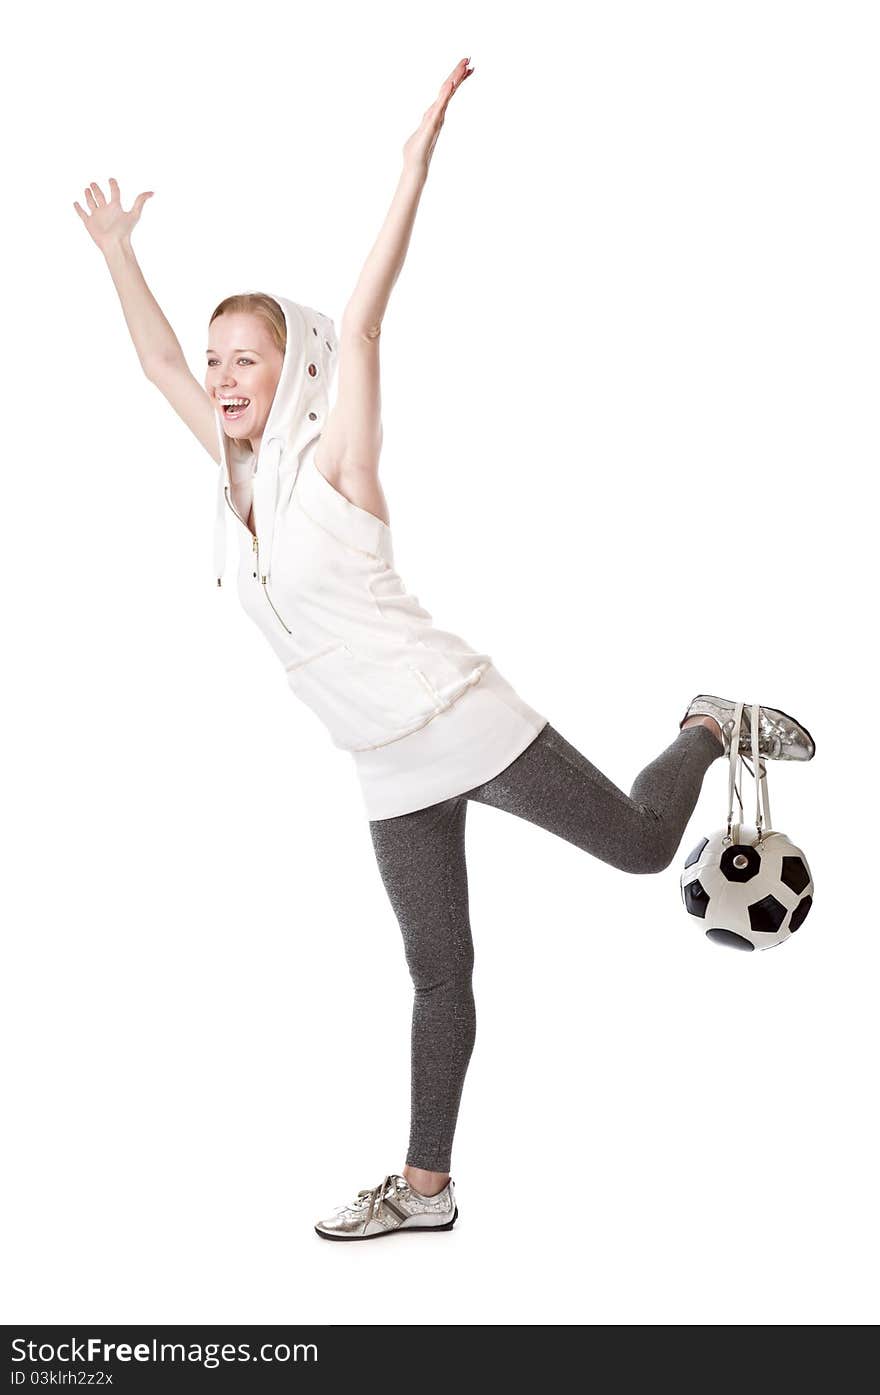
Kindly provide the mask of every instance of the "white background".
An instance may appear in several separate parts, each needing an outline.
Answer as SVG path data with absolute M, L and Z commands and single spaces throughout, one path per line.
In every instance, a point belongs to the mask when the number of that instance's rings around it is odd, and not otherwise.
M 155 4 L 137 18 L 89 2 L 16 14 L 8 31 L 4 172 L 4 895 L 4 1322 L 873 1323 L 878 1317 L 876 690 L 868 678 L 875 642 L 878 272 L 876 10 L 856 3 L 396 4 Z M 771 814 L 811 860 L 816 903 L 800 934 L 775 954 L 736 955 L 707 943 L 683 912 L 677 880 L 689 849 L 724 821 L 727 767 L 713 764 L 673 865 L 656 876 L 630 877 L 498 809 L 469 805 L 468 848 L 478 1027 L 452 1158 L 461 1216 L 453 1232 L 376 1246 L 324 1244 L 312 1223 L 404 1163 L 408 1129 L 411 984 L 350 761 L 301 703 L 231 585 L 218 592 L 211 569 L 215 465 L 140 371 L 107 270 L 72 206 L 90 180 L 119 179 L 124 205 L 153 188 L 133 242 L 148 281 L 200 375 L 210 311 L 229 292 L 263 287 L 340 317 L 395 191 L 403 145 L 458 58 L 476 68 L 450 106 L 383 332 L 384 483 L 400 572 L 438 622 L 488 650 L 514 687 L 623 789 L 672 740 L 688 700 L 701 690 L 776 706 L 802 719 L 817 740 L 814 762 L 770 766 Z

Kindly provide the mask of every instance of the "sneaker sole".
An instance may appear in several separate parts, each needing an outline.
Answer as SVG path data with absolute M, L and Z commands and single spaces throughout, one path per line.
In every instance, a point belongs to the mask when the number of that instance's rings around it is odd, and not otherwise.
M 322 1239 L 347 1242 L 371 1240 L 401 1233 L 422 1232 L 435 1232 L 451 1230 L 458 1216 L 458 1208 L 456 1204 L 452 1219 L 442 1225 L 428 1226 L 424 1225 L 400 1226 L 390 1230 L 376 1232 L 371 1235 L 344 1235 L 325 1232 L 314 1226 L 315 1231 Z

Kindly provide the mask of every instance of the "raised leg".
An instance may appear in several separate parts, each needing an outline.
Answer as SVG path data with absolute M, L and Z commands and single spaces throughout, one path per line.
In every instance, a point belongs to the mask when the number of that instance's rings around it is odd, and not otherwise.
M 628 796 L 548 723 L 519 757 L 493 779 L 468 791 L 465 798 L 495 806 L 536 824 L 623 871 L 640 874 L 660 872 L 671 863 L 698 798 L 707 768 L 724 752 L 721 742 L 704 724 L 686 725 L 658 757 L 639 773 Z

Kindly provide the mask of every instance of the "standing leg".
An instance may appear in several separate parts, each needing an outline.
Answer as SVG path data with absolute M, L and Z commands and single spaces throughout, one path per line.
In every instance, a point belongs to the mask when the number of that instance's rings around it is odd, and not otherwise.
M 474 953 L 469 918 L 465 846 L 466 798 L 457 796 L 408 814 L 370 822 L 370 831 L 381 876 L 403 935 L 406 958 L 415 989 L 411 1033 L 411 1124 L 405 1176 L 417 1190 L 427 1194 L 441 1190 L 449 1173 L 452 1145 L 464 1080 L 475 1040 L 476 1022 L 472 983 Z M 434 1174 L 433 1178 L 420 1177 L 418 1172 Z
M 491 780 L 466 792 L 465 798 L 496 806 L 538 825 L 621 870 L 633 873 L 657 873 L 671 863 L 698 798 L 707 769 L 724 752 L 720 739 L 704 724 L 685 725 L 666 749 L 638 775 L 628 796 L 617 787 L 548 722 L 531 744 L 512 763 Z

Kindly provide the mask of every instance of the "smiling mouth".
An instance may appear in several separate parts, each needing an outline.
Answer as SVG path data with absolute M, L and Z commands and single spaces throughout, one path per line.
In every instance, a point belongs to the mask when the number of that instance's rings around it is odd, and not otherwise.
M 221 405 L 224 416 L 228 419 L 237 419 L 244 415 L 250 405 L 250 399 L 236 399 L 228 403 L 221 400 Z

